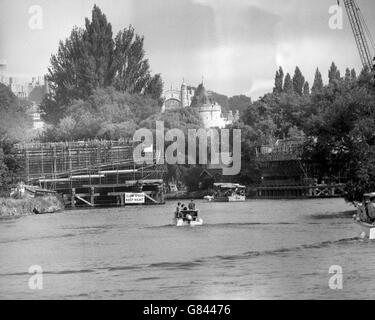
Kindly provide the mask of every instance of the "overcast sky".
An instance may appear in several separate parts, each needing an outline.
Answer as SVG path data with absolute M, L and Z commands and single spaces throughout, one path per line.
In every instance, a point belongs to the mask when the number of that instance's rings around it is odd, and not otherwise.
M 336 0 L 156 0 L 0 0 L 0 59 L 7 59 L 7 75 L 25 76 L 42 75 L 47 71 L 51 54 L 56 52 L 59 40 L 66 39 L 74 25 L 83 26 L 85 17 L 90 17 L 92 8 L 95 3 L 100 7 L 112 24 L 114 33 L 132 23 L 138 33 L 145 36 L 145 48 L 153 73 L 161 73 L 166 88 L 180 86 L 183 77 L 188 84 L 196 86 L 203 77 L 205 85 L 208 89 L 229 95 L 246 94 L 255 98 L 272 89 L 275 71 L 280 64 L 286 72 L 293 73 L 297 64 L 307 79 L 312 83 L 315 68 L 319 67 L 326 79 L 330 63 L 334 60 L 342 71 L 347 67 L 361 69 L 360 60 L 346 15 L 344 13 L 344 28 L 340 30 L 331 30 L 328 25 L 329 17 L 329 7 L 336 4 Z M 375 0 L 358 0 L 370 28 L 375 37 Z M 29 29 L 29 8 L 33 5 L 40 5 L 43 10 L 43 28 L 39 30 Z

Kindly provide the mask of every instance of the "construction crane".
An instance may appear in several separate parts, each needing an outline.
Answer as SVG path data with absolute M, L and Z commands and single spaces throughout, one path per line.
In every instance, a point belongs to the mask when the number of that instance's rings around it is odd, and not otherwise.
M 368 68 L 374 72 L 375 72 L 375 57 L 372 55 L 375 54 L 375 43 L 373 38 L 360 9 L 358 5 L 356 0 L 343 0 L 345 5 L 346 10 L 351 26 L 355 39 L 359 52 L 362 63 L 364 68 Z M 372 46 L 372 52 L 370 49 Z

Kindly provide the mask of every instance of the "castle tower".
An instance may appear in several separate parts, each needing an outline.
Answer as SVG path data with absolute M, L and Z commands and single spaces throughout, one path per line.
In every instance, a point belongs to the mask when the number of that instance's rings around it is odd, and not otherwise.
M 183 78 L 183 82 L 181 86 L 181 98 L 180 96 L 181 105 L 183 108 L 191 106 L 190 105 L 188 94 L 188 89 L 186 84 Z

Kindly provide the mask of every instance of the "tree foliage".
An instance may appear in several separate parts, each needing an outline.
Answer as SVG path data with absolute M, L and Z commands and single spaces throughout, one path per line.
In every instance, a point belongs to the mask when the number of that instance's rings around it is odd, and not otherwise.
M 120 30 L 114 39 L 111 25 L 100 9 L 95 5 L 92 11 L 91 21 L 86 17 L 85 28 L 74 27 L 68 39 L 60 42 L 57 54 L 51 56 L 48 78 L 52 93 L 45 98 L 40 108 L 45 112 L 44 120 L 55 124 L 61 119 L 70 105 L 77 100 L 87 100 L 95 90 L 102 88 L 113 87 L 120 92 L 138 95 L 143 95 L 155 100 L 160 104 L 163 88 L 163 84 L 160 74 L 152 76 L 150 70 L 149 62 L 145 57 L 144 38 L 135 33 L 133 26 Z
M 289 73 L 287 73 L 287 74 L 284 81 L 283 92 L 289 94 L 290 94 L 294 91 L 292 79 Z
M 282 68 L 283 67 L 279 67 L 279 69 L 280 70 L 276 71 L 275 80 L 274 93 L 281 93 L 283 90 L 284 72 Z
M 303 88 L 303 95 L 307 96 L 308 95 L 310 94 L 310 87 L 309 82 L 306 81 Z
M 11 91 L 8 87 L 0 83 L 0 194 L 4 193 L 8 193 L 11 186 L 15 181 L 16 175 L 20 169 L 21 165 L 16 157 L 13 149 L 16 142 L 25 141 L 31 137 L 32 122 L 26 112 L 26 108 Z
M 330 68 L 330 69 L 328 73 L 328 77 L 329 81 L 330 84 L 337 80 L 340 80 L 341 78 L 340 72 L 337 67 L 335 63 L 333 61 Z
M 204 86 L 202 82 L 201 84 L 199 84 L 195 92 L 194 96 L 192 100 L 191 106 L 192 108 L 196 108 L 201 105 L 207 104 L 212 102 L 206 91 L 205 87 Z
M 305 83 L 305 79 L 299 67 L 296 67 L 295 72 L 293 78 L 293 86 L 294 92 L 301 96 L 303 93 L 303 91 Z
M 370 71 L 366 68 L 357 76 L 355 70 L 347 69 L 342 79 L 340 72 L 333 62 L 329 71 L 329 83 L 324 85 L 320 71 L 316 70 L 314 82 L 311 92 L 308 84 L 297 66 L 293 79 L 287 74 L 284 80 L 283 93 L 275 89 L 250 105 L 241 117 L 242 132 L 248 137 L 242 143 L 249 148 L 247 152 L 251 155 L 256 146 L 264 144 L 271 144 L 282 138 L 303 139 L 307 142 L 304 147 L 304 159 L 310 168 L 310 174 L 319 181 L 346 182 L 346 197 L 348 201 L 360 200 L 364 192 L 375 192 L 375 86 Z M 248 177 L 247 182 L 258 176 L 254 171 L 257 165 L 247 157 L 242 163 L 242 170 L 241 174 Z M 279 78 L 277 84 L 281 82 Z
M 142 95 L 124 93 L 117 91 L 111 87 L 103 89 L 96 89 L 90 97 L 86 100 L 75 100 L 67 109 L 63 118 L 59 120 L 56 126 L 52 126 L 45 131 L 43 139 L 46 141 L 62 141 L 99 138 L 104 139 L 111 139 L 115 140 L 119 139 L 132 137 L 140 122 L 146 119 L 160 110 L 157 101 Z
M 317 67 L 315 74 L 314 82 L 312 88 L 312 93 L 316 93 L 315 94 L 321 91 L 322 90 L 324 85 L 323 82 L 322 76 L 318 68 Z
M 233 112 L 239 111 L 240 114 L 243 114 L 247 108 L 251 105 L 252 101 L 251 98 L 245 95 L 237 95 L 237 96 L 230 97 L 228 101 L 229 109 Z
M 9 138 L 16 141 L 23 141 L 29 137 L 30 130 L 32 129 L 32 122 L 30 118 L 27 113 L 27 106 L 18 99 L 11 91 L 8 87 L 1 83 L 0 84 L 0 138 Z

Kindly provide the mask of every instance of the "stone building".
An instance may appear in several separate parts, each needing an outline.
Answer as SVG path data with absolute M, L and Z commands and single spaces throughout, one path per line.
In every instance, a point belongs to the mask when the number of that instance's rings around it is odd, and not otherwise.
M 162 112 L 164 112 L 170 110 L 175 110 L 181 108 L 189 107 L 195 94 L 196 89 L 190 86 L 187 86 L 185 82 L 183 80 L 183 82 L 180 89 L 173 89 L 172 87 L 168 90 L 164 92 L 164 103 L 162 108 Z
M 234 116 L 231 110 L 225 115 L 223 114 L 221 106 L 211 98 L 210 94 L 205 89 L 202 83 L 202 89 L 200 93 L 200 100 L 197 107 L 205 129 L 214 128 L 225 128 L 226 126 L 231 124 L 239 119 L 239 111 L 236 112 Z M 171 89 L 164 92 L 164 103 L 162 108 L 162 112 L 184 108 L 191 106 L 194 97 L 196 92 L 196 88 L 189 86 L 183 81 L 180 91 Z

